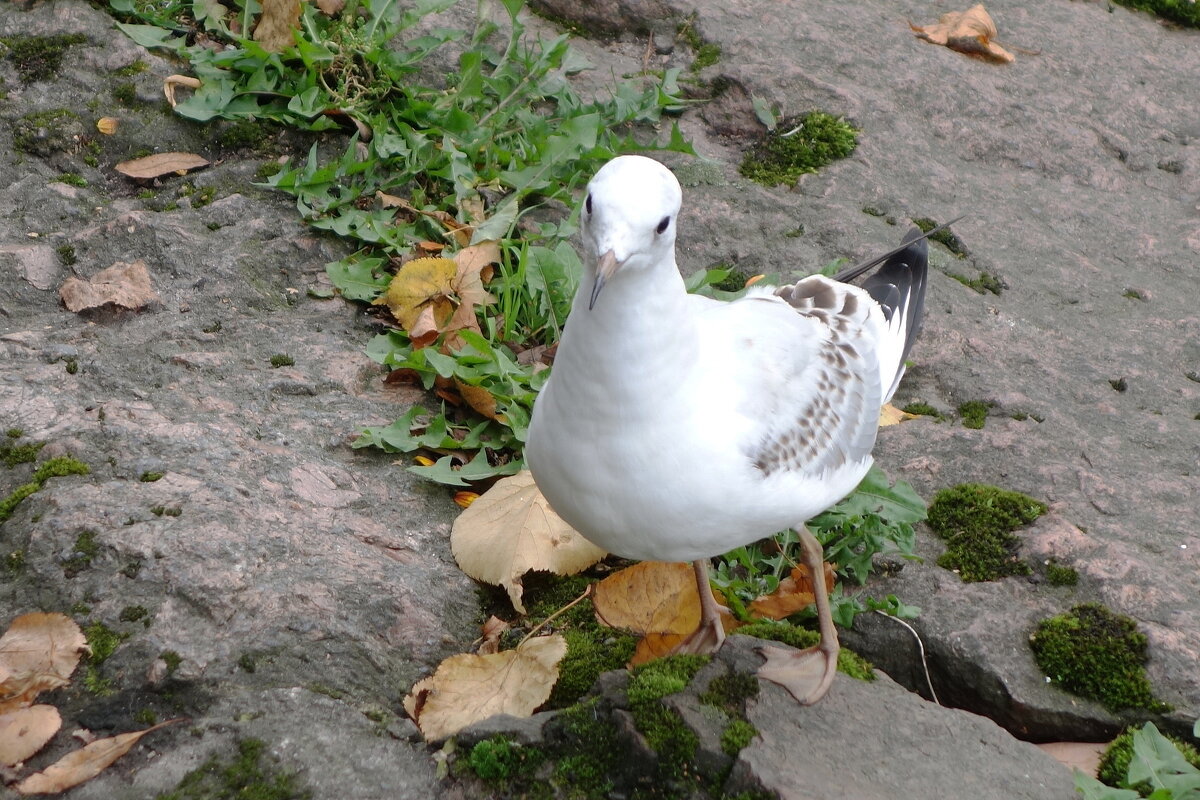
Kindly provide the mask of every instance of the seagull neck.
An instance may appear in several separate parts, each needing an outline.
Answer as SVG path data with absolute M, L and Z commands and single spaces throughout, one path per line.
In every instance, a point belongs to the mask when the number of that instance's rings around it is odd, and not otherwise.
M 605 286 L 592 308 L 588 307 L 591 283 L 595 274 L 588 274 L 575 300 L 564 338 L 573 339 L 572 346 L 593 351 L 589 360 L 594 365 L 612 359 L 627 365 L 631 359 L 636 362 L 663 359 L 679 362 L 692 356 L 697 346 L 691 307 L 682 278 L 673 262 L 653 269 L 615 275 Z

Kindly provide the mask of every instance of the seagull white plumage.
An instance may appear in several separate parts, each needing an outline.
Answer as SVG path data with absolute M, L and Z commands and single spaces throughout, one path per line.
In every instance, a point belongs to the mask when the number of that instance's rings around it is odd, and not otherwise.
M 581 214 L 586 271 L 556 354 L 552 375 L 536 401 L 525 454 L 538 486 L 556 512 L 590 541 L 616 555 L 645 560 L 694 562 L 703 611 L 700 629 L 681 645 L 682 652 L 707 652 L 719 647 L 725 636 L 707 578 L 707 559 L 790 527 L 799 531 L 810 574 L 822 580 L 822 548 L 803 524 L 853 491 L 870 467 L 881 406 L 893 394 L 921 320 L 927 257 L 924 239 L 916 229 L 861 288 L 816 275 L 787 287 L 754 289 L 744 299 L 722 302 L 687 293 L 675 260 L 675 242 L 682 192 L 673 174 L 657 161 L 639 156 L 621 156 L 607 163 L 591 180 Z M 785 685 L 801 702 L 812 703 L 827 691 L 835 671 L 838 645 L 825 592 L 816 592 L 822 644 L 800 654 L 770 647 L 760 675 Z

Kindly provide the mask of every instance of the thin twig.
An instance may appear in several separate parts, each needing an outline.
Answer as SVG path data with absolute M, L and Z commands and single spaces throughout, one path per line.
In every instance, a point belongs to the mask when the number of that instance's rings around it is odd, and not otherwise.
M 591 594 L 592 590 L 592 584 L 589 584 L 580 596 L 552 614 L 532 629 L 517 645 L 515 649 L 519 649 L 523 644 L 535 635 L 538 631 L 560 615 L 580 602 Z
M 932 700 L 939 705 L 942 705 L 934 689 L 928 667 L 924 645 L 920 636 L 913 626 L 898 617 L 888 614 L 881 610 L 876 609 L 876 612 L 887 618 L 891 619 L 907 628 L 912 634 L 917 642 L 919 649 L 921 661 L 926 681 Z

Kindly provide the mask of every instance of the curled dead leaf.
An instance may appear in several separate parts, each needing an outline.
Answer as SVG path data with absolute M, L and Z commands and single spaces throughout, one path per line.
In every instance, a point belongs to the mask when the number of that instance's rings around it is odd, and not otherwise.
M 11 766 L 26 760 L 38 752 L 57 732 L 61 726 L 61 718 L 56 708 L 48 705 L 35 705 L 25 708 L 20 708 L 0 715 L 0 766 Z
M 179 152 L 167 152 L 118 163 L 114 168 L 119 172 L 129 177 L 140 180 L 148 180 L 171 174 L 185 174 L 189 171 L 207 166 L 211 163 L 206 159 L 196 154 Z
M 72 277 L 67 279 L 60 288 L 60 297 L 65 307 L 72 312 L 88 310 L 111 304 L 117 308 L 139 309 L 161 300 L 152 287 L 150 276 L 144 261 L 139 260 L 132 263 L 119 262 L 101 271 L 87 281 Z
M 789 577 L 783 579 L 773 593 L 759 597 L 751 602 L 748 609 L 751 616 L 779 620 L 783 619 L 813 604 L 815 600 L 812 583 L 806 566 L 800 565 L 793 568 Z M 826 588 L 826 593 L 831 592 L 835 583 L 835 575 L 831 564 L 823 563 Z
M 918 415 L 908 413 L 897 408 L 890 403 L 886 403 L 881 409 L 879 423 L 879 427 L 884 427 L 898 424 L 904 421 L 917 418 Z
M 163 88 L 164 95 L 172 108 L 177 107 L 176 91 L 177 87 L 185 87 L 194 90 L 199 89 L 203 83 L 197 78 L 183 75 L 173 74 L 165 78 Z
M 21 615 L 14 619 L 0 641 L 0 713 L 31 705 L 39 693 L 66 685 L 82 654 L 87 648 L 86 639 L 75 622 L 63 614 L 38 612 Z
M 567 641 L 557 634 L 526 640 L 514 650 L 485 655 L 463 654 L 451 656 L 441 663 L 433 675 L 418 682 L 404 700 L 404 706 L 427 740 L 441 740 L 474 723 L 498 714 L 526 717 L 547 700 L 558 677 L 558 664 L 567 652 Z
M 453 525 L 451 536 L 451 548 L 459 567 L 472 578 L 504 587 L 517 611 L 523 613 L 521 577 L 528 571 L 540 570 L 566 576 L 580 572 L 603 558 L 607 554 L 575 531 L 552 510 L 537 488 L 529 471 L 522 471 L 516 475 L 500 480 L 462 512 Z
M 478 654 L 482 655 L 493 654 L 499 651 L 499 639 L 510 627 L 509 623 L 493 615 L 481 626 L 483 635 L 481 643 L 477 650 Z
M 97 120 L 96 127 L 99 133 L 106 135 L 111 135 L 115 133 L 119 124 L 119 120 L 114 117 L 103 117 Z
M 144 736 L 167 725 L 182 721 L 174 718 L 144 730 L 97 740 L 79 750 L 71 752 L 41 772 L 32 774 L 13 787 L 18 793 L 23 795 L 59 793 L 94 777 L 126 753 Z
M 996 25 L 982 4 L 976 4 L 964 12 L 949 12 L 941 16 L 936 24 L 924 26 L 913 25 L 910 21 L 910 28 L 921 38 L 932 43 L 946 46 L 964 53 L 981 56 L 999 62 L 1013 62 L 1015 57 L 993 40 L 997 35 Z

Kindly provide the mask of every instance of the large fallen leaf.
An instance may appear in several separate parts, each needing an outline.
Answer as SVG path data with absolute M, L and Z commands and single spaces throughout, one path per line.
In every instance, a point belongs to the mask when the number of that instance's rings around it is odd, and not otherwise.
M 192 170 L 210 165 L 208 160 L 196 154 L 180 152 L 167 152 L 118 163 L 114 168 L 119 172 L 129 177 L 141 180 L 147 180 L 171 174 L 183 175 Z
M 527 470 L 499 481 L 461 513 L 454 523 L 451 534 L 451 548 L 459 567 L 472 578 L 504 587 L 517 611 L 523 613 L 521 577 L 528 571 L 539 570 L 566 576 L 580 572 L 603 558 L 606 552 L 592 544 L 575 531 L 552 510 L 534 483 L 531 473 Z
M 1086 774 L 1094 777 L 1097 773 L 1103 752 L 1107 749 L 1109 743 L 1071 742 L 1050 742 L 1037 744 L 1038 747 L 1069 769 L 1078 769 Z
M 404 706 L 427 740 L 441 740 L 472 724 L 498 714 L 526 717 L 547 700 L 558 677 L 558 664 L 568 650 L 566 640 L 558 634 L 527 640 L 513 650 L 488 655 L 462 654 L 449 657 L 440 664 L 433 675 L 418 682 L 404 700 Z
M 39 751 L 57 732 L 61 726 L 61 718 L 56 708 L 48 705 L 35 705 L 30 707 L 17 709 L 5 714 L 0 715 L 0 766 L 11 766 L 24 761 Z
M 643 635 L 652 634 L 687 634 L 696 629 L 700 620 L 701 612 L 694 570 L 687 563 L 642 562 L 612 574 L 597 584 L 593 602 L 596 613 L 604 624 Z
M 76 623 L 62 613 L 38 613 L 23 614 L 13 620 L 0 642 L 0 713 L 32 704 L 38 693 L 67 685 L 83 651 L 87 648 L 85 637 Z
M 298 26 L 301 11 L 300 0 L 262 0 L 262 13 L 253 33 L 254 40 L 262 44 L 263 48 L 271 52 L 279 52 L 295 44 L 294 33 Z
M 748 611 L 754 617 L 781 620 L 813 604 L 815 600 L 812 583 L 807 566 L 799 565 L 793 568 L 790 575 L 782 580 L 774 592 L 760 597 L 751 602 Z M 831 592 L 835 583 L 834 570 L 830 564 L 824 562 L 826 593 Z
M 102 270 L 87 281 L 74 277 L 68 278 L 60 288 L 60 298 L 68 310 L 75 312 L 98 308 L 107 304 L 126 309 L 140 309 L 152 303 L 160 302 L 160 298 L 153 289 L 145 261 L 138 260 L 131 263 L 118 262 Z
M 145 730 L 127 733 L 113 737 L 97 740 L 79 750 L 73 751 L 41 772 L 29 776 L 14 787 L 17 792 L 24 795 L 60 793 L 94 777 L 126 753 L 146 734 L 179 721 L 175 719 L 166 721 Z
M 685 633 L 649 633 L 638 640 L 635 650 L 628 664 L 629 668 L 642 665 L 671 654 L 690 635 Z
M 1014 56 L 994 41 L 998 30 L 983 4 L 976 4 L 964 12 L 950 12 L 942 15 L 937 23 L 926 26 L 909 25 L 919 38 L 969 54 L 982 56 L 1000 62 L 1013 62 Z

